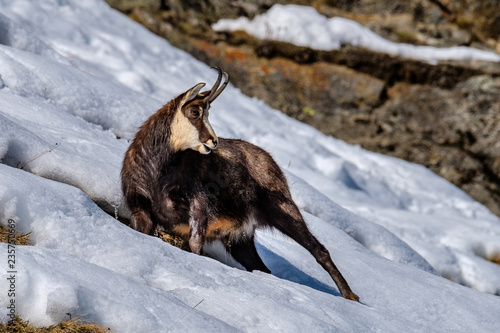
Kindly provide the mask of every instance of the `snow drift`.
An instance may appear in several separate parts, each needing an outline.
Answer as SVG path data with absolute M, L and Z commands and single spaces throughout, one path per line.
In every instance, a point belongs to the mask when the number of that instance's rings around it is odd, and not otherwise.
M 283 41 L 320 50 L 328 50 L 339 49 L 344 45 L 350 45 L 359 46 L 370 50 L 395 56 L 419 60 L 435 63 L 440 60 L 465 60 L 500 61 L 500 55 L 495 53 L 467 47 L 459 46 L 444 48 L 439 48 L 428 46 L 418 46 L 402 43 L 395 43 L 385 39 L 355 21 L 340 17 L 328 18 L 318 13 L 314 8 L 306 6 L 276 4 L 267 12 L 256 16 L 253 20 L 243 17 L 234 20 L 230 19 L 223 19 L 213 25 L 213 30 L 226 31 L 244 30 L 261 39 L 270 39 Z

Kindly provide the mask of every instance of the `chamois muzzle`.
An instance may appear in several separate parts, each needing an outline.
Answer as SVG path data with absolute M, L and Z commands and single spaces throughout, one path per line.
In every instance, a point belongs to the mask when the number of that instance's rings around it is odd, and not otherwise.
M 215 69 L 218 71 L 218 76 L 217 80 L 214 85 L 211 89 L 209 93 L 204 99 L 209 104 L 215 100 L 222 92 L 226 87 L 229 81 L 229 76 L 226 72 L 222 72 L 222 71 L 219 67 L 215 66 L 210 68 Z M 221 86 L 220 84 L 221 80 L 222 80 L 222 76 L 224 76 L 224 81 Z

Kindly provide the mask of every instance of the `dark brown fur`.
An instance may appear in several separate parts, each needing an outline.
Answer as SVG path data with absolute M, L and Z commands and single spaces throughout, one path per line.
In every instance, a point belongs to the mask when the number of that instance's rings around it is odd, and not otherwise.
M 337 285 L 343 297 L 357 301 L 358 297 L 351 290 L 331 259 L 327 250 L 309 231 L 300 212 L 292 199 L 284 174 L 269 154 L 261 148 L 242 140 L 217 138 L 207 120 L 210 104 L 203 101 L 209 92 L 198 93 L 197 85 L 169 102 L 142 125 L 124 158 L 122 173 L 122 186 L 127 204 L 132 214 L 131 226 L 138 231 L 151 234 L 159 227 L 188 239 L 192 252 L 199 254 L 205 241 L 221 240 L 230 254 L 250 272 L 255 269 L 270 273 L 256 251 L 254 240 L 255 229 L 261 227 L 274 227 L 293 239 L 308 250 L 331 276 Z M 184 145 L 181 137 L 171 138 L 179 130 L 173 126 L 183 127 L 182 133 L 191 133 L 191 127 L 181 117 L 186 117 L 198 134 L 199 142 L 208 144 L 195 148 L 175 149 Z M 185 98 L 195 93 L 196 97 L 190 100 Z M 191 110 L 201 110 L 201 114 L 196 118 L 197 113 Z M 190 138 L 187 145 L 196 145 Z

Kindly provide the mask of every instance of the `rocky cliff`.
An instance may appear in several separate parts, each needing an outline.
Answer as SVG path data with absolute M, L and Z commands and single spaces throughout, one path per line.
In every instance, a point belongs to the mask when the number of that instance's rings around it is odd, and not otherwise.
M 252 17 L 267 10 L 275 3 L 310 4 L 327 17 L 340 16 L 355 20 L 389 40 L 420 45 L 444 46 L 463 45 L 500 52 L 500 1 L 392 0 L 365 0 L 347 1 L 323 0 L 309 1 L 259 0 L 247 1 L 215 0 L 141 0 L 107 0 L 110 5 L 124 12 L 154 32 L 166 38 L 174 45 L 185 50 L 206 63 L 220 66 L 231 75 L 231 82 L 248 95 L 258 97 L 272 106 L 333 136 L 368 149 L 423 164 L 461 188 L 500 216 L 500 64 L 465 61 L 443 62 L 433 65 L 417 61 L 393 57 L 350 46 L 334 51 L 319 51 L 282 42 L 256 39 L 243 32 L 214 32 L 210 26 L 221 18 Z

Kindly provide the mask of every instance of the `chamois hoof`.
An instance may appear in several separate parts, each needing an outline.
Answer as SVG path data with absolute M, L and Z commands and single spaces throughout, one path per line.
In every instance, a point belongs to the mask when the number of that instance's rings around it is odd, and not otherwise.
M 354 293 L 351 291 L 349 292 L 341 295 L 346 299 L 351 300 L 357 302 L 359 302 L 359 296 L 358 296 Z

